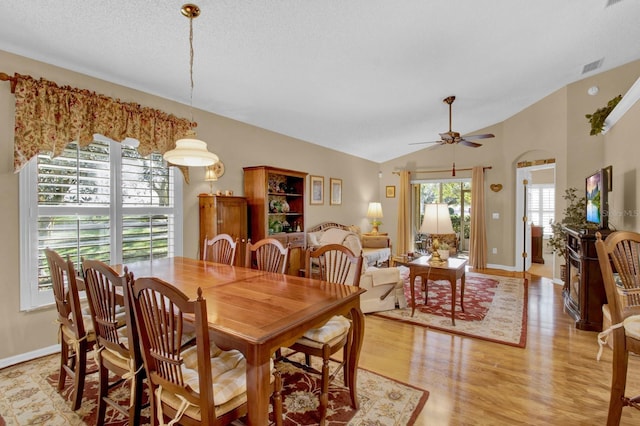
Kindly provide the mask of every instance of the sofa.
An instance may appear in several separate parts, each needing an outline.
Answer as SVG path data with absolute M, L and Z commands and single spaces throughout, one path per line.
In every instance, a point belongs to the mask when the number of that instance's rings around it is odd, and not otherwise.
M 384 247 L 369 247 L 368 250 L 362 247 L 362 238 L 355 227 L 326 222 L 307 230 L 307 242 L 310 250 L 326 244 L 341 244 L 349 248 L 353 253 L 358 254 L 362 252 L 364 257 L 362 274 L 360 280 L 360 287 L 367 291 L 361 295 L 360 303 L 362 312 L 367 313 L 391 310 L 397 307 L 406 308 L 407 304 L 403 289 L 403 280 L 400 274 L 400 269 L 395 267 L 378 268 L 375 264 L 389 260 L 390 254 L 386 236 L 375 242 L 382 245 L 381 240 L 385 240 Z
M 391 246 L 389 238 L 386 236 L 366 235 L 362 234 L 359 227 L 355 225 L 343 225 L 332 222 L 324 222 L 307 230 L 307 242 L 310 247 L 316 247 L 325 244 L 333 243 L 346 245 L 355 253 L 354 249 L 359 247 L 363 251 L 364 263 L 367 266 L 376 266 L 389 265 L 389 261 L 391 256 Z

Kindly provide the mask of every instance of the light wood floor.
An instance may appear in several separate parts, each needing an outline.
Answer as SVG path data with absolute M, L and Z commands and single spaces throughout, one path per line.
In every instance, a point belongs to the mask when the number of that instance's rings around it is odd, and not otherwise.
M 546 279 L 531 275 L 529 283 L 527 343 L 524 349 L 449 334 L 367 315 L 365 337 L 359 366 L 427 390 L 430 395 L 416 425 L 503 425 L 524 424 L 547 425 L 603 425 L 606 421 L 611 371 L 611 351 L 607 346 L 600 362 L 596 361 L 598 347 L 596 333 L 576 329 L 570 316 L 564 312 L 560 286 Z M 627 388 L 640 393 L 640 358 L 631 356 Z M 621 425 L 640 425 L 640 411 L 625 406 Z M 483 272 L 501 275 L 514 275 L 502 271 L 488 270 Z

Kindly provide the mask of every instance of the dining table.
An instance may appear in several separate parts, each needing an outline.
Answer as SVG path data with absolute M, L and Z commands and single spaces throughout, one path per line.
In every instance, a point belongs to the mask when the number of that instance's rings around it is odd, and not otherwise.
M 242 352 L 247 362 L 246 378 L 247 384 L 247 422 L 251 425 L 267 425 L 271 390 L 270 381 L 272 355 L 277 349 L 291 345 L 308 330 L 322 325 L 334 315 L 345 315 L 351 319 L 353 330 L 352 344 L 346 364 L 345 385 L 353 384 L 354 400 L 358 409 L 356 385 L 357 367 L 364 334 L 364 316 L 360 308 L 360 296 L 365 290 L 358 287 L 332 283 L 310 278 L 268 272 L 183 257 L 169 257 L 125 264 L 135 277 L 152 276 L 166 281 L 182 291 L 191 299 L 195 299 L 199 287 L 206 301 L 209 331 L 216 345 L 225 349 L 233 348 Z M 124 264 L 112 266 L 120 273 L 124 272 Z

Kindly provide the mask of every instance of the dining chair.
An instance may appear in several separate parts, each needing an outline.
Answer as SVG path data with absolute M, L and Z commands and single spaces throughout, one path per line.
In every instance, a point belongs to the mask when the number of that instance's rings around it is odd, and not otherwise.
M 236 256 L 236 249 L 239 239 L 237 238 L 234 240 L 229 234 L 219 234 L 209 240 L 205 235 L 202 251 L 202 258 L 203 260 L 226 264 L 230 265 L 234 265 Z
M 249 239 L 246 249 L 246 267 L 269 272 L 281 273 L 285 273 L 287 269 L 290 250 L 290 244 L 284 245 L 278 240 L 274 238 L 267 238 L 257 241 L 254 245 Z
M 295 352 L 304 353 L 306 366 L 313 371 L 311 364 L 311 356 L 322 357 L 322 364 L 321 371 L 316 371 L 321 377 L 320 414 L 320 424 L 325 425 L 328 403 L 328 395 L 329 385 L 340 369 L 344 369 L 345 386 L 349 387 L 352 407 L 357 408 L 355 389 L 348 381 L 347 363 L 353 338 L 353 333 L 350 320 L 342 315 L 332 317 L 327 323 L 320 327 L 309 330 L 289 348 Z M 351 285 L 358 287 L 362 273 L 363 261 L 362 253 L 357 256 L 348 248 L 340 244 L 328 244 L 315 249 L 307 249 L 305 256 L 305 272 L 307 277 L 315 276 L 324 281 L 333 283 Z M 329 365 L 330 357 L 343 348 L 342 363 L 331 372 Z
M 124 275 L 120 275 L 108 265 L 98 260 L 83 260 L 82 264 L 85 278 L 85 286 L 96 337 L 95 350 L 99 373 L 99 390 L 97 424 L 104 424 L 107 405 L 128 417 L 129 423 L 135 425 L 140 424 L 140 417 L 142 406 L 143 380 L 145 376 L 138 340 L 138 332 L 130 302 L 124 293 L 125 284 L 133 279 L 133 274 L 126 269 Z M 120 386 L 124 380 L 130 380 L 130 396 L 128 405 L 124 406 L 115 398 L 110 397 L 110 392 Z M 116 376 L 119 380 L 109 382 L 110 374 Z
M 96 337 L 93 329 L 93 325 L 89 314 L 83 314 L 79 298 L 79 293 L 76 272 L 72 261 L 67 258 L 66 262 L 54 249 L 46 248 L 45 253 L 51 276 L 54 297 L 58 315 L 57 320 L 59 327 L 59 336 L 61 344 L 60 370 L 57 388 L 60 393 L 64 389 L 66 378 L 70 377 L 73 381 L 73 389 L 71 399 L 71 406 L 74 411 L 80 408 L 82 400 L 86 374 L 91 373 L 87 371 L 87 352 L 92 350 Z
M 640 233 L 623 231 L 616 231 L 608 235 L 603 241 L 600 232 L 596 233 L 596 249 L 607 298 L 607 305 L 611 318 L 611 326 L 598 335 L 600 350 L 598 354 L 598 360 L 609 336 L 613 338 L 612 378 L 607 421 L 607 425 L 619 425 L 623 408 L 628 405 L 640 410 L 640 395 L 633 397 L 625 397 L 629 351 L 640 355 Z
M 246 359 L 237 349 L 221 350 L 211 340 L 209 335 L 206 302 L 202 295 L 202 290 L 198 287 L 196 300 L 190 300 L 183 292 L 159 278 L 151 277 L 136 278 L 127 288 L 139 328 L 142 355 L 152 396 L 151 403 L 152 425 L 169 418 L 171 422 L 186 425 L 216 425 L 227 424 L 247 414 L 246 389 Z M 271 381 L 275 423 L 282 424 L 281 377 L 272 365 Z M 180 343 L 186 321 L 191 322 L 196 330 L 196 344 L 182 350 Z

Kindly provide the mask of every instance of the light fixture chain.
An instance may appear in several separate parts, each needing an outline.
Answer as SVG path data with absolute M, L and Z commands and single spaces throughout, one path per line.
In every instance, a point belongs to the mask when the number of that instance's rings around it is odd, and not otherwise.
M 193 16 L 189 17 L 190 27 L 189 41 L 190 47 L 190 113 L 191 117 L 190 120 L 193 124 L 193 91 L 194 87 L 193 72 L 194 55 L 193 42 Z

